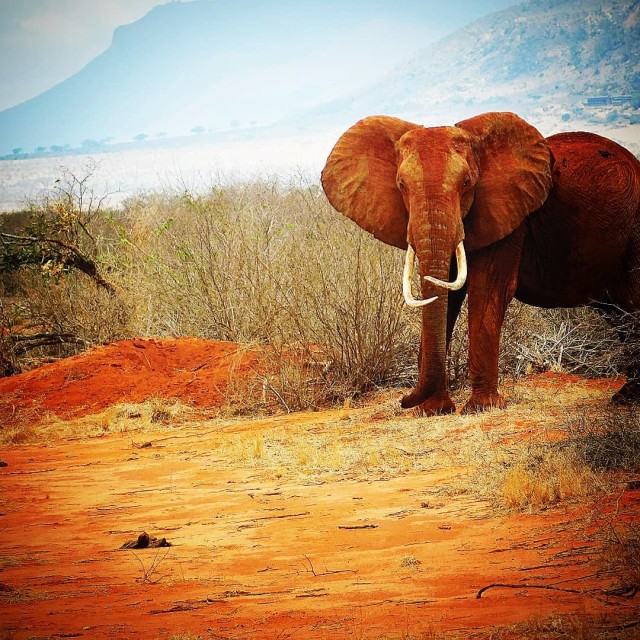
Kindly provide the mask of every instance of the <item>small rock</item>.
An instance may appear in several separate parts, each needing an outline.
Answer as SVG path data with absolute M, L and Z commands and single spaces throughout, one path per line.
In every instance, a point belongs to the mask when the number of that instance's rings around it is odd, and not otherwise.
M 150 548 L 169 547 L 173 545 L 164 538 L 159 539 L 150 535 L 143 531 L 136 540 L 129 540 L 120 547 L 122 549 L 137 549 Z

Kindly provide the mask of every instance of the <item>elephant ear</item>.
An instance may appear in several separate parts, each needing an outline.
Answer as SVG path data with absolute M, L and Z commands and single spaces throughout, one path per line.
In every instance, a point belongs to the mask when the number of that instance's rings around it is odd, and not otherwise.
M 333 207 L 354 221 L 381 241 L 403 249 L 407 249 L 407 236 L 408 213 L 396 184 L 397 165 L 396 161 L 395 144 L 405 133 L 420 126 L 396 118 L 385 116 L 371 116 L 359 121 L 339 138 L 328 158 L 321 177 L 323 188 Z
M 464 223 L 467 248 L 471 250 L 484 247 L 505 237 L 517 228 L 529 214 L 539 208 L 546 199 L 552 184 L 551 170 L 552 156 L 546 140 L 536 129 L 513 113 L 504 112 L 483 114 L 460 122 L 456 125 L 475 136 L 474 148 L 479 170 L 479 179 L 476 185 L 473 203 Z

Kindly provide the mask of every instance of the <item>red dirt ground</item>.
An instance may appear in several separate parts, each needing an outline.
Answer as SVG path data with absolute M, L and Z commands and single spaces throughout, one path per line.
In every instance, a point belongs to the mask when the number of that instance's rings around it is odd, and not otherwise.
M 192 338 L 177 339 L 139 339 L 116 342 L 52 364 L 43 366 L 22 374 L 0 380 L 0 416 L 27 409 L 50 411 L 61 417 L 70 418 L 94 413 L 121 402 L 141 402 L 152 397 L 179 399 L 185 404 L 209 408 L 222 405 L 230 374 L 242 379 L 257 367 L 257 352 L 234 343 L 209 341 Z
M 628 518 L 640 515 L 640 491 L 628 488 L 609 500 L 600 495 L 586 503 L 566 501 L 536 514 L 498 512 L 475 494 L 445 490 L 467 472 L 460 466 L 392 469 L 367 464 L 312 471 L 281 461 L 282 441 L 319 443 L 371 434 L 372 442 L 398 428 L 398 446 L 406 455 L 412 443 L 402 441 L 402 427 L 416 424 L 409 413 L 385 420 L 377 405 L 374 413 L 363 410 L 290 414 L 263 419 L 172 424 L 150 431 L 66 439 L 7 446 L 0 452 L 2 492 L 0 499 L 0 637 L 170 638 L 184 632 L 214 638 L 485 638 L 500 626 L 567 614 L 604 627 L 638 619 L 637 600 L 602 596 L 597 590 L 610 585 L 594 568 L 594 540 L 587 535 L 613 506 Z M 150 396 L 176 398 L 208 408 L 220 401 L 230 370 L 252 372 L 256 354 L 229 343 L 141 340 L 112 345 L 0 382 L 0 392 L 12 398 L 3 410 L 40 407 L 72 420 L 120 401 L 141 401 Z M 618 381 L 591 381 L 554 375 L 533 378 L 520 386 L 520 408 L 473 417 L 448 416 L 420 422 L 446 440 L 456 441 L 466 433 L 501 429 L 529 435 L 573 409 L 603 406 Z M 167 549 L 119 550 L 144 530 L 173 544 Z M 552 410 L 542 417 L 527 398 L 540 386 Z M 573 387 L 576 406 L 552 397 L 563 384 Z M 493 583 L 513 584 L 519 588 L 494 587 L 476 599 L 478 589 Z M 536 585 L 575 589 L 576 593 L 539 589 Z M 247 440 L 255 445 L 254 455 L 245 455 Z

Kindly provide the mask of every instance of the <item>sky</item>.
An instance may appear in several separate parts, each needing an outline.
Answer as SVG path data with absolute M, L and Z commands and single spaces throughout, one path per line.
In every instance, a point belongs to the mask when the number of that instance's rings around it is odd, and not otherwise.
M 16 105 L 49 89 L 78 71 L 110 46 L 115 27 L 137 21 L 158 4 L 164 4 L 165 0 L 0 0 L 0 110 Z M 381 39 L 379 43 L 390 66 L 406 58 L 414 51 L 481 16 L 517 3 L 515 0 L 398 0 L 340 0 L 361 7 L 364 13 L 375 14 L 377 20 L 387 20 L 396 26 L 402 25 L 403 37 L 387 44 Z M 272 4 L 275 17 L 286 8 L 281 0 L 264 0 L 265 4 Z M 236 8 L 243 0 L 216 0 L 221 4 L 228 3 Z M 333 0 L 317 0 L 326 4 L 329 12 Z M 361 65 L 357 71 L 361 76 L 367 72 Z M 349 83 L 349 78 L 341 77 L 343 83 Z
M 0 110 L 12 106 L 41 93 L 78 71 L 110 45 L 114 29 L 120 25 L 130 23 L 142 17 L 157 4 L 163 4 L 158 0 L 0 0 Z

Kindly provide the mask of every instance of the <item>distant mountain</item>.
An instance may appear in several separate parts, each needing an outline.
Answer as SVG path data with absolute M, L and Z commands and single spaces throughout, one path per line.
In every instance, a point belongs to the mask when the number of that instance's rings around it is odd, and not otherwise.
M 450 122 L 486 109 L 511 109 L 530 119 L 550 111 L 579 119 L 582 102 L 588 95 L 623 94 L 640 91 L 640 2 L 636 0 L 530 0 L 482 18 L 423 49 L 373 83 L 344 98 L 327 102 L 327 73 L 334 79 L 344 68 L 373 59 L 383 74 L 389 54 L 415 22 L 424 21 L 432 4 L 403 0 L 392 3 L 375 0 L 241 0 L 197 0 L 185 3 L 173 2 L 158 6 L 137 22 L 116 29 L 111 47 L 74 76 L 29 101 L 0 112 L 0 156 L 19 148 L 29 153 L 38 148 L 69 145 L 93 152 L 102 148 L 95 141 L 163 140 L 166 135 L 213 132 L 210 141 L 221 131 L 281 123 L 270 134 L 346 124 L 375 112 L 396 115 L 428 124 Z M 404 10 L 420 5 L 420 17 Z M 453 7 L 460 11 L 461 3 L 449 0 Z M 363 4 L 370 10 L 363 16 Z
M 29 153 L 37 146 L 66 145 L 78 146 L 83 140 L 129 140 L 138 133 L 146 136 L 188 134 L 193 127 L 198 132 L 266 124 L 284 116 L 293 104 L 307 108 L 336 96 L 328 93 L 326 80 L 319 71 L 333 64 L 332 80 L 336 80 L 344 69 L 336 61 L 348 57 L 349 47 L 353 47 L 350 63 L 356 68 L 378 57 L 376 39 L 385 31 L 397 39 L 398 24 L 389 25 L 387 19 L 392 9 L 390 2 L 328 0 L 196 0 L 192 2 L 171 2 L 156 7 L 140 20 L 116 29 L 111 46 L 75 75 L 40 95 L 0 113 L 0 155 L 20 146 Z M 362 9 L 369 2 L 373 2 L 368 13 Z M 411 36 L 417 41 L 416 29 Z
M 636 0 L 530 0 L 480 19 L 418 52 L 405 63 L 398 65 L 377 82 L 345 99 L 336 100 L 312 110 L 306 116 L 308 122 L 318 123 L 351 122 L 368 114 L 381 113 L 413 119 L 425 124 L 451 122 L 485 110 L 512 110 L 534 119 L 548 112 L 579 119 L 587 117 L 582 108 L 586 97 L 640 93 L 640 2 Z

